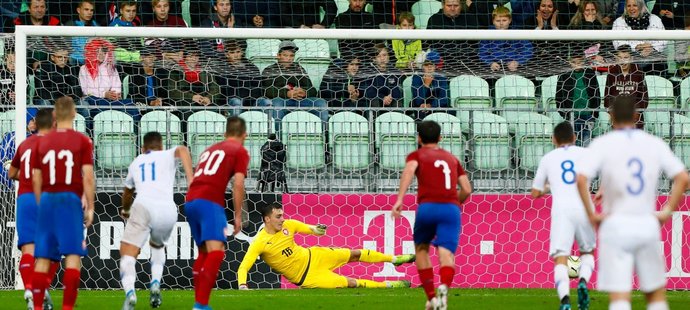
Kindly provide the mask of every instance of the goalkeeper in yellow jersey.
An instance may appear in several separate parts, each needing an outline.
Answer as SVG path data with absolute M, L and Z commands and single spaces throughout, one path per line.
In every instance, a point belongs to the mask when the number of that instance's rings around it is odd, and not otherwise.
M 284 220 L 282 205 L 278 203 L 272 203 L 261 210 L 262 215 L 265 226 L 255 237 L 243 259 L 237 272 L 239 289 L 248 289 L 247 282 L 247 274 L 259 255 L 275 271 L 281 274 L 291 282 L 303 288 L 342 288 L 346 287 L 387 288 L 397 288 L 410 287 L 410 281 L 376 281 L 350 278 L 334 273 L 333 270 L 351 262 L 367 262 L 371 263 L 388 262 L 398 266 L 404 263 L 412 263 L 416 259 L 413 254 L 394 256 L 371 250 L 354 250 L 343 248 L 313 247 L 305 248 L 295 243 L 294 238 L 295 233 L 322 235 L 326 234 L 326 226 L 321 224 L 317 225 L 309 225 L 296 220 Z

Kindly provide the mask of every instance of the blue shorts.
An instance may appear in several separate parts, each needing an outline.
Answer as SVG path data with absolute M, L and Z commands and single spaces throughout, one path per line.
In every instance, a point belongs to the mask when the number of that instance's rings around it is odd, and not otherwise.
M 225 209 L 216 203 L 203 199 L 195 199 L 185 204 L 184 211 L 188 223 L 189 223 L 192 236 L 197 246 L 201 246 L 204 242 L 209 240 L 227 242 L 227 218 L 225 214 Z
M 418 208 L 413 230 L 413 236 L 415 245 L 424 244 L 432 244 L 438 247 L 442 247 L 454 253 L 458 245 L 461 228 L 460 208 L 455 204 L 449 203 L 421 203 Z
M 16 226 L 18 237 L 18 247 L 20 250 L 23 245 L 35 243 L 35 238 L 38 215 L 38 206 L 35 199 L 35 195 L 32 193 L 25 193 L 17 197 L 17 205 Z
M 38 229 L 36 233 L 36 239 L 35 258 L 46 258 L 55 261 L 59 261 L 62 255 L 76 255 L 83 256 L 87 255 L 86 248 L 84 226 L 84 216 L 80 197 L 71 192 L 64 192 L 54 193 L 44 192 L 41 196 L 40 206 L 38 212 Z

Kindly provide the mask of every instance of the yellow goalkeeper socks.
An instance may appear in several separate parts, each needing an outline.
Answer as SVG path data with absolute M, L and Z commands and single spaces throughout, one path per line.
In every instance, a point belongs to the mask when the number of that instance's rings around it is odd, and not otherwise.
M 392 255 L 388 255 L 383 253 L 371 250 L 361 249 L 360 252 L 361 252 L 359 260 L 361 262 L 375 263 L 382 262 L 392 262 L 393 258 L 393 256 Z
M 387 286 L 388 285 L 384 282 L 380 282 L 369 280 L 356 279 L 358 289 L 359 288 L 386 288 Z

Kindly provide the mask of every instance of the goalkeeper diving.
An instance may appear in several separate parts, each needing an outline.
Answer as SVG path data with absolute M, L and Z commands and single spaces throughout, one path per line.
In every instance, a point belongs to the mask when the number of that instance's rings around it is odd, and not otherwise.
M 275 271 L 283 276 L 294 284 L 303 288 L 343 288 L 347 287 L 382 288 L 403 288 L 410 287 L 410 281 L 378 281 L 348 278 L 332 271 L 350 262 L 384 263 L 388 262 L 398 266 L 405 263 L 412 263 L 415 259 L 414 254 L 394 256 L 371 250 L 353 250 L 345 248 L 315 247 L 306 248 L 296 244 L 294 238 L 296 233 L 306 234 L 325 235 L 327 228 L 324 224 L 309 225 L 296 220 L 285 220 L 281 203 L 272 203 L 263 208 L 261 212 L 265 226 L 262 230 L 257 233 L 256 237 L 249 247 L 237 271 L 239 289 L 248 289 L 247 276 L 249 270 L 259 256 Z

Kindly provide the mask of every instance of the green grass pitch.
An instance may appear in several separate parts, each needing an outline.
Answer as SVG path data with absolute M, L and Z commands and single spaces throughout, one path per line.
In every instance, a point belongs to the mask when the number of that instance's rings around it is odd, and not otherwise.
M 243 309 L 354 309 L 358 310 L 369 309 L 424 309 L 425 298 L 422 289 L 344 289 L 328 290 L 324 289 L 262 290 L 241 291 L 233 290 L 215 290 L 212 295 L 211 306 L 216 310 L 230 309 L 234 310 Z M 527 309 L 534 310 L 547 309 L 551 310 L 559 308 L 554 289 L 452 289 L 449 294 L 449 309 Z M 83 290 L 79 292 L 76 309 L 91 309 L 104 310 L 121 308 L 124 296 L 123 291 L 91 291 Z M 191 309 L 193 304 L 193 290 L 164 290 L 162 310 L 171 309 Z M 0 291 L 1 309 L 26 309 L 21 291 Z M 667 293 L 671 309 L 686 309 L 690 301 L 690 291 L 674 291 Z M 607 309 L 608 298 L 603 293 L 593 292 L 590 310 Z M 150 309 L 148 302 L 148 291 L 139 291 L 137 309 Z M 644 296 L 635 292 L 633 299 L 633 309 L 644 309 Z M 62 291 L 58 290 L 53 292 L 56 309 L 60 309 Z M 573 309 L 577 309 L 575 290 L 571 291 Z

